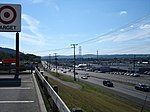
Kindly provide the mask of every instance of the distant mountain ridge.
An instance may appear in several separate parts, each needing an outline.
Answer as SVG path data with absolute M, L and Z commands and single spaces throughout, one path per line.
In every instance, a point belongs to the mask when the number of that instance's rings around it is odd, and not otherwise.
M 98 55 L 98 58 L 111 58 L 109 59 L 116 58 L 134 58 L 134 56 L 137 57 L 150 57 L 150 54 L 113 54 L 111 55 Z M 97 55 L 91 54 L 87 54 L 83 55 L 82 56 L 80 55 L 76 55 L 76 58 L 97 58 Z M 61 59 L 66 58 L 72 58 L 75 56 L 71 55 L 68 56 L 64 55 L 57 55 L 58 58 L 63 58 Z M 42 59 L 49 59 L 49 56 L 43 56 Z M 51 58 L 55 58 L 55 56 L 51 56 Z
M 113 54 L 111 55 L 98 55 L 98 58 L 111 58 L 109 59 L 114 58 L 133 58 L 134 56 L 137 57 L 150 57 L 150 54 Z M 6 53 L 13 54 L 13 56 L 16 52 L 17 51 L 13 49 L 0 47 L 0 53 Z M 87 54 L 83 55 L 76 55 L 76 58 L 97 58 L 97 55 L 93 54 Z M 61 59 L 66 58 L 75 58 L 73 57 L 75 56 L 71 55 L 66 56 L 68 55 L 58 55 L 57 54 L 58 58 L 63 58 Z M 49 56 L 44 56 L 40 59 L 49 59 Z M 51 58 L 55 58 L 55 56 L 51 56 Z
M 16 50 L 8 48 L 4 48 L 0 47 L 0 53 L 5 52 L 3 53 L 15 54 L 16 52 Z

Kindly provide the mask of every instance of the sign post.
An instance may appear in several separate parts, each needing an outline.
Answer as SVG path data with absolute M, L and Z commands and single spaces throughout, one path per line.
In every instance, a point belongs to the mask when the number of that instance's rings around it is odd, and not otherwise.
M 0 32 L 17 32 L 16 34 L 16 74 L 15 78 L 18 78 L 19 72 L 19 34 L 18 32 L 21 32 L 21 5 L 19 4 L 0 4 Z
M 18 78 L 19 74 L 19 33 L 17 31 L 16 36 L 16 74 L 15 78 Z

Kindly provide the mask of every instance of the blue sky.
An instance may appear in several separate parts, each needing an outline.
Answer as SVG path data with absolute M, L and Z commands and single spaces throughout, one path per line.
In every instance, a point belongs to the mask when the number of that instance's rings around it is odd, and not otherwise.
M 21 4 L 22 8 L 22 26 L 20 34 L 20 51 L 26 53 L 30 53 L 38 55 L 43 56 L 56 53 L 59 55 L 69 55 L 73 54 L 73 50 L 70 44 L 79 44 L 76 47 L 76 54 L 79 54 L 79 46 L 81 46 L 81 54 L 96 54 L 97 49 L 99 51 L 99 55 L 104 54 L 134 54 L 132 53 L 141 54 L 145 54 L 150 53 L 150 0 L 1 0 L 0 2 L 3 4 Z M 3 47 L 11 48 L 15 49 L 15 32 L 12 33 L 8 32 L 0 32 L 0 39 L 1 37 L 0 46 Z

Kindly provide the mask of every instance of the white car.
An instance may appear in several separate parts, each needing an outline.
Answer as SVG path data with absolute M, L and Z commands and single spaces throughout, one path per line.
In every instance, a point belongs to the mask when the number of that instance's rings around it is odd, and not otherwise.
M 84 79 L 88 79 L 88 77 L 87 76 L 83 76 L 80 78 Z

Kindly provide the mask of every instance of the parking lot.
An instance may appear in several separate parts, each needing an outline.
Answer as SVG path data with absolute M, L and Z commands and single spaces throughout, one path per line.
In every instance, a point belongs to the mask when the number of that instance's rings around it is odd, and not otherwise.
M 0 112 L 41 112 L 39 104 L 39 100 L 38 99 L 37 94 L 33 80 L 33 78 L 31 74 L 21 74 L 18 79 L 14 79 L 14 75 L 2 75 L 1 73 L 0 78 Z

